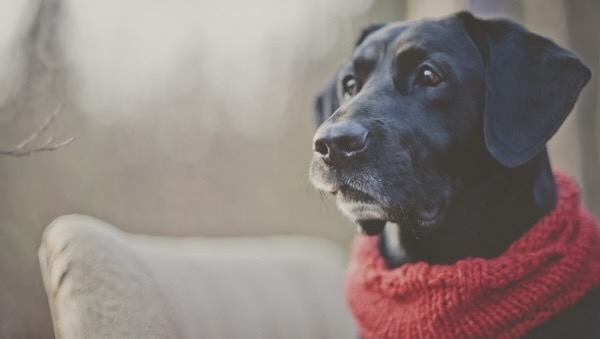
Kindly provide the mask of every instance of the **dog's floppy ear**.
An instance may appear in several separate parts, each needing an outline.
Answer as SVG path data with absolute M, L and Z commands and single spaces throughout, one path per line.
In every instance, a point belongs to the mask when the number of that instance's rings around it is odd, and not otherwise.
M 372 24 L 367 26 L 363 28 L 360 35 L 355 44 L 355 47 L 359 46 L 367 37 L 368 36 L 374 32 L 385 26 L 387 24 L 381 23 L 377 24 Z
M 315 102 L 315 116 L 317 125 L 319 125 L 331 115 L 339 106 L 339 102 L 337 96 L 337 77 L 335 77 L 328 87 L 322 92 L 318 96 Z M 361 33 L 355 44 L 355 47 L 361 44 L 370 34 L 386 25 L 384 24 L 373 24 L 364 28 Z
M 315 114 L 316 122 L 317 126 L 324 122 L 339 106 L 337 95 L 337 76 L 327 88 L 319 94 L 315 102 Z
M 485 20 L 475 18 L 471 13 L 462 12 L 457 15 L 462 21 L 466 31 L 480 51 L 485 67 L 485 85 L 484 134 L 487 148 L 494 158 L 505 166 L 513 168 L 524 164 L 545 148 L 546 143 L 558 129 L 572 109 L 580 92 L 591 77 L 590 71 L 575 54 L 558 46 L 552 41 L 532 33 L 515 23 L 503 19 Z

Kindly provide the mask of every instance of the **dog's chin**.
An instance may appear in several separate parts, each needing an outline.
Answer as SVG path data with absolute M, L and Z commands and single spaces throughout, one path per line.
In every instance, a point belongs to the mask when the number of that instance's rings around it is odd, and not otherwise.
M 367 195 L 363 193 L 354 192 L 351 194 L 344 190 L 340 190 L 336 192 L 336 203 L 339 210 L 347 217 L 358 225 L 357 230 L 361 233 L 368 235 L 377 235 L 382 233 L 387 219 L 387 214 L 384 208 L 379 204 L 370 198 L 364 199 L 356 199 L 357 195 Z
M 357 230 L 361 233 L 368 235 L 379 235 L 384 229 L 387 222 L 395 223 L 401 228 L 417 236 L 425 236 L 434 232 L 437 227 L 441 224 L 444 218 L 446 205 L 445 202 L 419 204 L 413 207 L 409 207 L 401 204 L 394 204 L 391 206 L 385 206 L 379 203 L 368 193 L 363 192 L 356 190 L 343 187 L 333 193 L 336 195 L 336 204 L 339 210 L 347 217 L 358 225 Z
M 358 225 L 358 232 L 369 235 L 379 235 L 383 230 L 386 222 L 396 223 L 400 228 L 416 235 L 425 235 L 431 233 L 442 223 L 446 206 L 446 199 L 429 198 L 425 204 L 413 201 L 416 194 L 387 194 L 378 189 L 368 190 L 364 189 L 370 186 L 371 182 L 360 182 L 359 188 L 326 175 L 316 167 L 317 164 L 313 163 L 310 174 L 311 183 L 319 190 L 334 194 L 336 198 L 336 204 L 338 208 L 345 216 Z M 399 195 L 414 198 L 410 201 L 395 201 L 390 197 Z

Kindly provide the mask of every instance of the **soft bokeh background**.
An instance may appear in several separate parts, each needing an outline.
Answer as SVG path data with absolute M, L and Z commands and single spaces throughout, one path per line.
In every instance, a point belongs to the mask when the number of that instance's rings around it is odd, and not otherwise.
M 312 103 L 315 93 L 326 85 L 342 60 L 347 56 L 361 27 L 368 23 L 439 16 L 462 8 L 489 15 L 509 15 L 533 30 L 577 51 L 597 76 L 600 47 L 600 4 L 594 0 L 534 0 L 522 1 L 472 0 L 437 1 L 305 0 L 256 0 L 252 1 L 196 0 L 146 1 L 138 0 L 0 0 L 0 149 L 9 149 L 31 134 L 61 102 L 65 108 L 43 138 L 54 135 L 60 140 L 74 135 L 76 142 L 57 151 L 18 158 L 4 155 L 0 159 L 0 338 L 52 338 L 51 322 L 39 272 L 36 254 L 43 228 L 56 216 L 67 213 L 84 213 L 99 217 L 128 231 L 160 235 L 237 236 L 241 235 L 300 234 L 320 236 L 346 246 L 355 228 L 340 216 L 331 200 L 316 193 L 306 181 L 313 132 Z M 554 164 L 572 173 L 584 188 L 587 202 L 597 215 L 600 211 L 598 83 L 596 75 L 580 99 L 575 112 L 550 144 Z

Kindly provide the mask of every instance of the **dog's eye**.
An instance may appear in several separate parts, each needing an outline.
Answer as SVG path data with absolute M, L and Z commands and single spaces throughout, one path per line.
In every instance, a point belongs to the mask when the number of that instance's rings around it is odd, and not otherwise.
M 442 80 L 441 76 L 434 71 L 434 70 L 427 66 L 423 66 L 419 71 L 417 81 L 419 85 L 434 87 L 438 85 Z
M 349 75 L 345 77 L 344 78 L 342 82 L 343 92 L 344 99 L 348 99 L 355 95 L 357 91 L 357 86 L 356 81 L 354 77 L 350 75 Z

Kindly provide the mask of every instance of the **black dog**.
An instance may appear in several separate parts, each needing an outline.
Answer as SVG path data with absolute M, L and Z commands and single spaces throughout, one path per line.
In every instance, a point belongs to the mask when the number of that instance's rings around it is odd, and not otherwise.
M 380 236 L 380 250 L 391 268 L 406 262 L 422 260 L 432 263 L 451 263 L 466 257 L 496 257 L 555 206 L 556 189 L 545 145 L 569 114 L 582 88 L 590 80 L 590 72 L 574 54 L 510 21 L 502 20 L 482 20 L 464 12 L 440 20 L 379 25 L 367 28 L 360 38 L 349 62 L 341 68 L 333 84 L 317 100 L 317 119 L 320 126 L 314 138 L 314 156 L 310 170 L 310 178 L 315 187 L 334 194 L 339 208 L 369 235 L 381 234 L 386 223 L 398 224 L 399 239 L 391 239 L 387 231 Z M 542 338 L 600 338 L 600 292 L 598 288 L 573 307 L 558 314 L 527 336 Z

